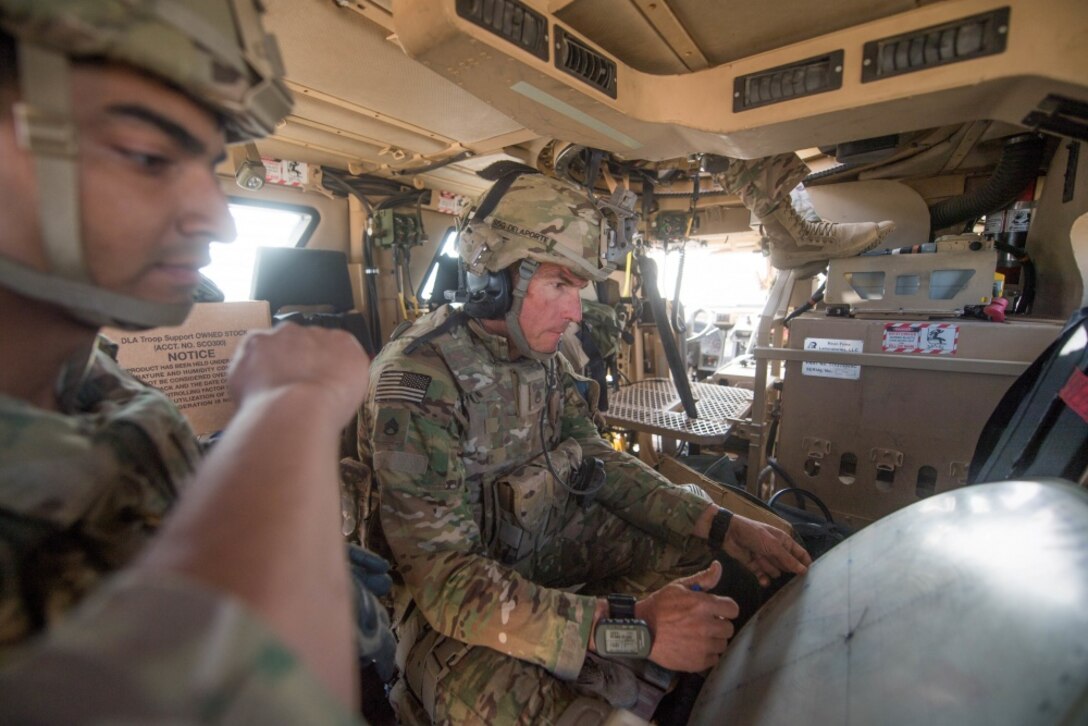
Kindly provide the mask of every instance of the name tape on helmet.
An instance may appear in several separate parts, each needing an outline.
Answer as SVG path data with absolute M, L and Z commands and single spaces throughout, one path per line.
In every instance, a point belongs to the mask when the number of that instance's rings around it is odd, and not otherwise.
M 499 230 L 508 232 L 539 241 L 547 245 L 549 249 L 558 245 L 557 241 L 548 236 L 538 232 L 511 224 L 499 219 L 492 219 L 491 224 L 492 228 Z

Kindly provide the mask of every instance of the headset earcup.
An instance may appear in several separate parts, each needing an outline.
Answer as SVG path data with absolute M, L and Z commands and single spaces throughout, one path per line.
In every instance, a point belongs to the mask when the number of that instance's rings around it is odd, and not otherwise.
M 502 319 L 513 304 L 509 277 L 504 270 L 497 273 L 490 272 L 482 276 L 466 271 L 466 280 L 468 291 L 468 298 L 463 307 L 464 312 L 471 317 L 479 319 Z

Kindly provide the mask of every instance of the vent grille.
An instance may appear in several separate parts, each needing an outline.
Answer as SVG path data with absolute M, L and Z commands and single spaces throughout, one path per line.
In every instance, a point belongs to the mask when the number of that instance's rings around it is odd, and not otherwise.
M 843 50 L 838 50 L 829 54 L 738 77 L 734 80 L 734 97 L 733 112 L 738 112 L 837 89 L 842 86 Z
M 1009 26 L 1009 7 L 996 10 L 905 34 L 868 42 L 863 48 L 862 83 L 1000 53 L 1006 49 Z
M 614 99 L 617 97 L 617 67 L 615 63 L 556 25 L 555 30 L 555 63 L 556 67 L 576 77 Z
M 548 25 L 545 17 L 517 0 L 456 0 L 456 10 L 458 15 L 527 51 L 544 61 L 548 61 Z

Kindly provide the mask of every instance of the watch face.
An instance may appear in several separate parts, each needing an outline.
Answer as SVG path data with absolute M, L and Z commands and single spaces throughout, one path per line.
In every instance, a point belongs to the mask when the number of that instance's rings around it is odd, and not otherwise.
M 631 655 L 639 653 L 642 649 L 642 642 L 644 638 L 644 631 L 640 629 L 628 629 L 620 627 L 612 627 L 605 632 L 605 647 L 608 654 L 623 655 Z
M 649 630 L 644 623 L 604 623 L 598 625 L 598 633 L 597 648 L 603 655 L 623 657 L 638 657 L 643 658 L 648 656 L 651 648 L 651 642 Z

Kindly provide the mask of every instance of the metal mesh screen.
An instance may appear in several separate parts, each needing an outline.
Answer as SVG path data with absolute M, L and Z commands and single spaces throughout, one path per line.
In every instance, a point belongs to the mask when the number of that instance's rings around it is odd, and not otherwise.
M 641 381 L 622 388 L 610 396 L 609 410 L 605 415 L 609 425 L 643 431 L 701 444 L 721 443 L 727 438 L 734 424 L 748 415 L 752 404 L 753 394 L 750 390 L 710 384 L 692 383 L 698 418 L 693 420 L 686 417 L 672 380 L 655 378 Z

